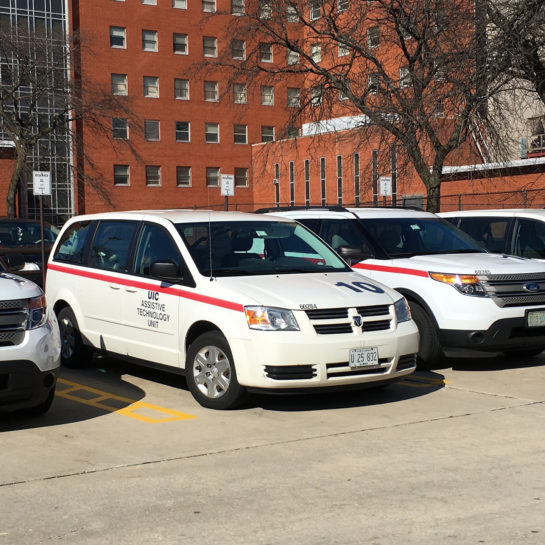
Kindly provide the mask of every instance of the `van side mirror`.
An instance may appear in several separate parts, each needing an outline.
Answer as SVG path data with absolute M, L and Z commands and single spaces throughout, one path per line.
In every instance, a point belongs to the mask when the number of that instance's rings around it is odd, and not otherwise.
M 179 268 L 177 264 L 172 261 L 162 261 L 160 262 L 152 262 L 150 269 L 150 273 L 152 276 L 171 283 L 177 282 L 183 279 L 179 273 Z
M 362 248 L 351 247 L 347 246 L 340 246 L 337 250 L 340 255 L 351 265 L 370 258 L 374 257 L 372 253 L 364 251 Z

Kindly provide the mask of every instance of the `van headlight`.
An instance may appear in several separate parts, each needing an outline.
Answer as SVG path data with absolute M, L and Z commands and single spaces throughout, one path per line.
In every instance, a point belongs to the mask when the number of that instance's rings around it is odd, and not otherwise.
M 405 298 L 405 296 L 394 303 L 394 307 L 396 319 L 397 323 L 405 322 L 411 320 L 411 316 L 409 304 Z
M 457 289 L 462 294 L 470 296 L 487 297 L 487 295 L 483 286 L 476 275 L 463 275 L 439 273 L 429 273 L 431 278 L 437 281 L 448 284 Z
M 286 309 L 257 306 L 249 306 L 245 308 L 245 313 L 249 328 L 264 331 L 299 331 L 299 327 L 294 315 L 290 310 Z
M 45 294 L 40 296 L 29 299 L 28 314 L 27 325 L 27 329 L 33 329 L 37 328 L 41 326 L 46 322 L 47 318 L 47 308 Z

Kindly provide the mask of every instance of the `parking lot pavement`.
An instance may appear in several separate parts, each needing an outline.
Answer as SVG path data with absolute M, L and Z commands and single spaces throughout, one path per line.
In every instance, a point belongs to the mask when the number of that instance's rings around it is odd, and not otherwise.
M 62 370 L 58 393 L 50 412 L 39 419 L 0 416 L 2 447 L 0 451 L 0 545 L 17 545 L 45 543 L 94 544 L 299 544 L 311 545 L 480 543 L 499 544 L 545 544 L 545 359 L 544 355 L 521 362 L 513 358 L 459 361 L 451 368 L 432 373 L 418 373 L 386 389 L 305 396 L 254 395 L 246 407 L 232 412 L 209 411 L 196 404 L 181 377 L 159 373 L 108 360 L 97 360 L 92 368 L 80 371 Z

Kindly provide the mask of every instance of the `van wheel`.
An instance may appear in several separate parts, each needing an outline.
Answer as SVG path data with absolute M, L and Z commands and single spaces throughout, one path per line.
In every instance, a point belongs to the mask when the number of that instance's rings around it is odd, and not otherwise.
M 417 363 L 420 368 L 431 370 L 443 367 L 445 358 L 442 348 L 439 342 L 437 331 L 435 325 L 423 307 L 413 302 L 409 302 L 412 317 L 419 330 L 420 340 Z
M 237 407 L 244 399 L 247 391 L 238 382 L 233 357 L 228 344 L 224 336 L 218 332 L 212 331 L 199 336 L 190 346 L 187 355 L 185 371 L 187 385 L 193 396 L 202 406 L 213 409 L 231 409 Z
M 87 366 L 90 362 L 92 358 L 92 350 L 87 346 L 83 342 L 74 313 L 70 307 L 64 307 L 57 314 L 61 338 L 61 364 L 66 367 L 71 368 L 82 368 Z

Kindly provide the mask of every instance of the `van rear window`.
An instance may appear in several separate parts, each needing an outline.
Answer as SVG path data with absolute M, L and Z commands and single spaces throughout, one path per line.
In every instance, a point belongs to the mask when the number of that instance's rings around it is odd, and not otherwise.
M 66 230 L 56 248 L 53 258 L 56 261 L 60 261 L 78 264 L 83 264 L 84 254 L 86 243 L 89 235 L 91 222 L 89 221 L 76 223 Z

